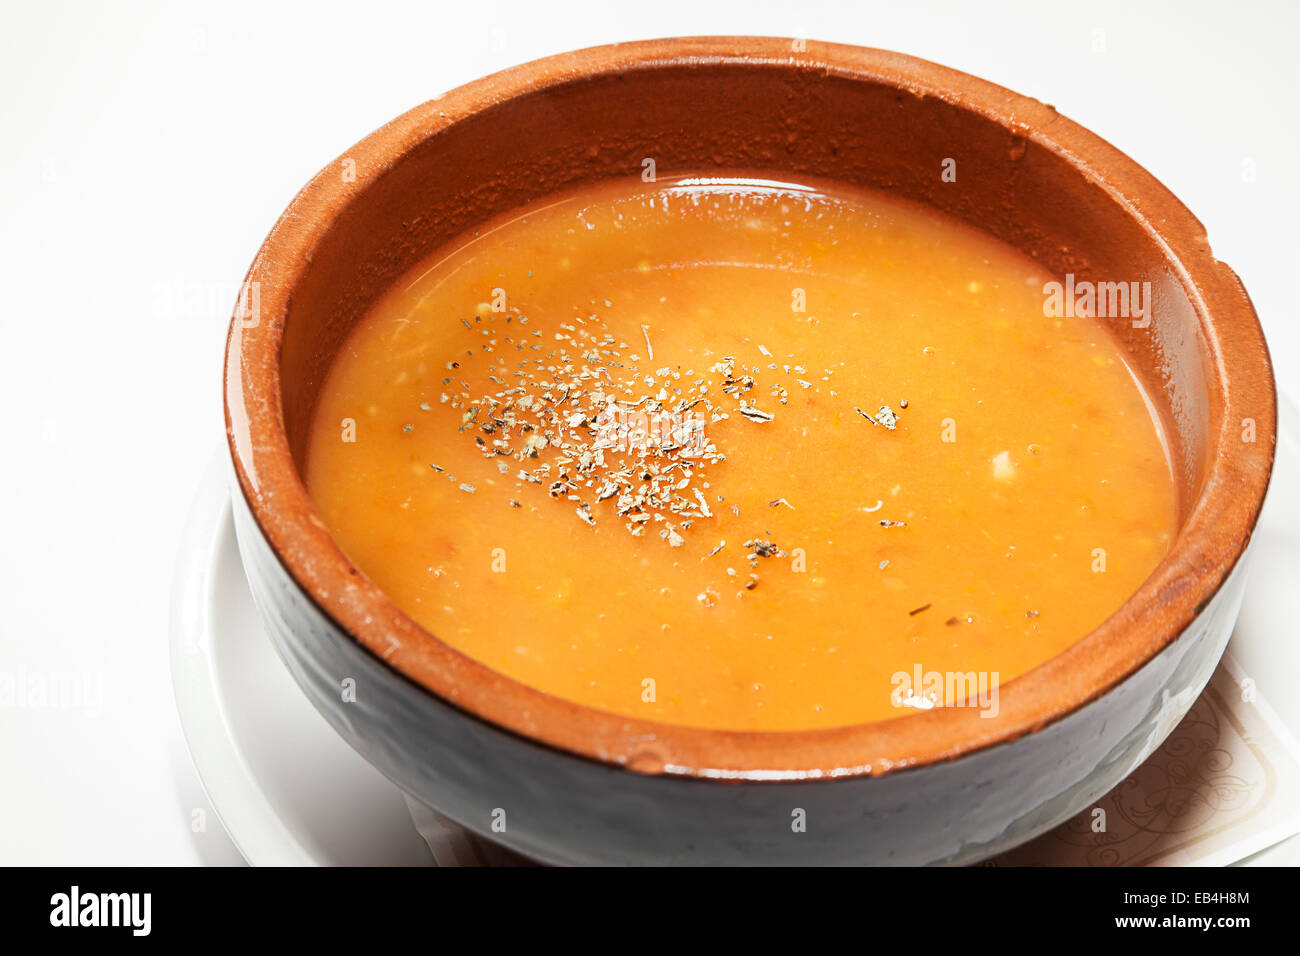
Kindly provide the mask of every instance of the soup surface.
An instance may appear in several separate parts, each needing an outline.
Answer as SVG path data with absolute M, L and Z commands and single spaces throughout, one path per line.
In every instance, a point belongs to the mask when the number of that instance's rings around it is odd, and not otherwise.
M 885 195 L 739 178 L 606 184 L 521 211 L 437 253 L 376 304 L 343 345 L 318 398 L 307 455 L 306 484 L 332 534 L 356 565 L 426 629 L 465 653 L 539 690 L 620 714 L 705 727 L 760 730 L 815 728 L 892 718 L 935 705 L 996 707 L 995 688 L 1075 643 L 1117 608 L 1166 554 L 1177 523 L 1177 500 L 1158 419 L 1109 335 L 1095 320 L 1045 315 L 1045 274 L 1034 262 L 976 230 Z

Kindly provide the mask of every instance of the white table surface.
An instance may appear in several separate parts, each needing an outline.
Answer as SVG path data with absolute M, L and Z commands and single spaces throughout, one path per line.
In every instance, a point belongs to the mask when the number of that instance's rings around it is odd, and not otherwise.
M 311 174 L 373 128 L 434 94 L 505 66 L 564 50 L 618 40 L 686 34 L 764 34 L 807 37 L 897 49 L 974 73 L 1045 101 L 1109 139 L 1161 178 L 1204 222 L 1216 253 L 1239 272 L 1260 311 L 1283 388 L 1296 395 L 1300 339 L 1289 282 L 1300 274 L 1300 122 L 1293 101 L 1300 85 L 1300 4 L 1258 2 L 1135 4 L 946 3 L 678 2 L 631 4 L 321 2 L 297 5 L 6 1 L 0 19 L 0 454 L 0 674 L 81 675 L 103 698 L 98 707 L 0 707 L 0 863 L 178 864 L 239 860 L 207 806 L 180 736 L 167 665 L 168 594 L 179 534 L 192 494 L 220 438 L 220 365 L 225 323 L 243 273 L 277 215 Z M 195 812 L 208 812 L 206 831 L 194 832 Z

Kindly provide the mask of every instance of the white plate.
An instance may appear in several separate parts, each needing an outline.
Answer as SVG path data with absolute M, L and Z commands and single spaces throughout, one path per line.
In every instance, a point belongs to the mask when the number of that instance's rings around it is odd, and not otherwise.
M 234 537 L 228 486 L 228 460 L 223 449 L 201 486 L 186 527 L 174 581 L 171 627 L 172 673 L 182 725 L 196 768 L 214 808 L 243 856 L 254 865 L 436 865 L 415 825 L 402 792 L 344 743 L 306 699 L 265 637 L 245 580 Z M 1300 414 L 1290 402 L 1280 399 L 1281 426 L 1273 483 L 1256 536 L 1250 581 L 1230 650 L 1292 733 L 1300 737 L 1300 698 L 1290 687 L 1300 671 L 1300 643 L 1294 639 L 1300 606 Z M 1243 862 L 1264 865 L 1300 865 L 1300 837 L 1294 837 Z
M 1255 681 L 1261 696 L 1294 736 L 1300 738 L 1300 697 L 1293 689 L 1300 670 L 1300 520 L 1300 411 L 1284 394 L 1279 394 L 1279 431 L 1276 461 L 1269 492 L 1252 546 L 1252 564 L 1244 602 L 1228 648 L 1243 671 Z M 1300 866 L 1300 835 L 1241 861 L 1246 865 Z
M 432 854 L 415 828 L 401 792 L 340 738 L 307 700 L 271 646 L 263 630 L 247 586 L 236 544 L 227 481 L 230 466 L 224 448 L 202 483 L 186 526 L 173 585 L 171 624 L 171 670 L 182 727 L 199 776 L 215 810 L 243 857 L 253 865 L 434 865 Z

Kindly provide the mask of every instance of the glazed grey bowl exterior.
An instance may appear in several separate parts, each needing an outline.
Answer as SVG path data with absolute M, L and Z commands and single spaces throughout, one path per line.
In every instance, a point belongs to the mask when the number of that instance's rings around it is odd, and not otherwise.
M 664 774 L 647 775 L 559 751 L 496 727 L 438 698 L 387 666 L 338 627 L 293 580 L 268 545 L 236 484 L 233 491 L 236 534 L 250 586 L 276 649 L 308 698 L 341 736 L 399 787 L 474 832 L 539 862 L 574 865 L 905 865 L 974 863 L 1031 839 L 1084 810 L 1141 764 L 1179 722 L 1208 682 L 1225 648 L 1241 605 L 1246 576 L 1243 561 L 1190 628 L 1128 679 L 1079 710 L 1026 737 L 950 760 L 874 777 L 799 781 L 705 780 Z
M 234 510 L 239 545 L 253 595 L 278 652 L 313 704 L 352 746 L 407 792 L 480 834 L 536 860 L 564 864 L 913 864 L 974 862 L 1025 841 L 1078 813 L 1116 785 L 1164 740 L 1206 685 L 1227 642 L 1243 596 L 1245 553 L 1269 479 L 1277 421 L 1271 368 L 1253 307 L 1232 270 L 1214 259 L 1196 219 L 1142 167 L 1045 105 L 945 68 L 882 51 L 763 38 L 697 38 L 601 47 L 530 64 L 472 84 L 396 119 L 316 176 L 277 224 L 248 273 L 261 305 L 240 301 L 226 350 L 226 425 L 235 469 Z M 527 687 L 450 648 L 401 612 L 337 547 L 306 492 L 299 469 L 314 396 L 332 356 L 374 297 L 424 256 L 493 216 L 566 188 L 640 173 L 642 157 L 658 155 L 660 173 L 764 168 L 889 191 L 977 225 L 1058 272 L 1149 279 L 1157 302 L 1149 328 L 1114 322 L 1108 326 L 1162 407 L 1183 523 L 1169 553 L 1123 607 L 1059 656 L 999 687 L 999 715 L 987 721 L 967 708 L 940 708 L 874 724 L 806 731 L 742 733 L 669 725 L 596 711 Z M 947 184 L 938 169 L 957 144 L 963 171 Z

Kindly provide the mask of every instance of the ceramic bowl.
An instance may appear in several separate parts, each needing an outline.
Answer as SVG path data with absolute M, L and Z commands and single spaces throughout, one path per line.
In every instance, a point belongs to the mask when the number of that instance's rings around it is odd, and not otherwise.
M 234 469 L 238 537 L 250 584 L 278 651 L 308 696 L 343 737 L 402 788 L 464 825 L 537 860 L 556 863 L 952 863 L 979 860 L 1059 824 L 1113 787 L 1164 739 L 1204 686 L 1222 653 L 1243 596 L 1245 554 L 1269 480 L 1275 436 L 1275 396 L 1266 345 L 1248 297 L 1234 273 L 1213 256 L 1201 225 L 1156 179 L 1119 151 L 1042 103 L 950 69 L 896 54 L 839 45 L 765 38 L 690 38 L 604 46 L 527 64 L 466 85 L 393 120 L 325 168 L 293 201 L 255 258 L 231 326 L 225 364 L 226 421 Z M 1120 610 L 1066 652 L 1001 687 L 998 718 L 982 720 L 975 708 L 941 708 L 885 722 L 814 731 L 743 733 L 674 726 L 597 711 L 528 688 L 459 653 L 407 617 L 342 554 L 313 508 L 299 473 L 316 390 L 344 336 L 381 292 L 430 251 L 499 213 L 582 183 L 639 175 L 648 156 L 662 176 L 744 170 L 813 177 L 880 189 L 933 206 L 1022 249 L 1054 274 L 1087 280 L 1151 282 L 1151 321 L 1110 320 L 1113 332 L 1154 395 L 1167 428 L 1181 503 L 1181 527 L 1169 554 Z

